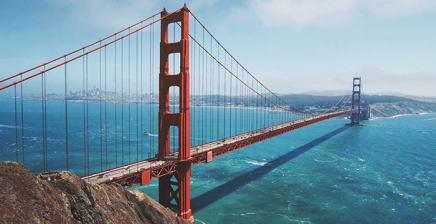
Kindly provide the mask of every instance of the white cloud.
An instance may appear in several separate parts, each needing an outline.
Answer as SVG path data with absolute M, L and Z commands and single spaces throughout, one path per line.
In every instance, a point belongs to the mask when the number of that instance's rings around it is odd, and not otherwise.
M 72 0 L 54 1 L 46 0 L 47 4 L 56 6 L 65 11 L 68 18 L 80 24 L 84 24 L 99 28 L 112 30 L 127 26 L 153 14 L 161 11 L 164 7 L 169 11 L 175 10 L 183 6 L 184 2 L 182 1 L 160 0 L 81 0 Z M 218 0 L 189 0 L 187 4 L 191 10 L 205 10 L 212 11 Z
M 113 0 L 66 0 L 62 1 L 49 1 L 48 4 L 53 4 L 66 12 L 66 16 L 76 22 L 104 29 L 111 29 L 111 30 L 124 27 L 161 10 L 157 0 L 125 0 L 121 1 Z
M 404 94 L 420 96 L 436 96 L 436 90 L 434 87 L 434 83 L 436 83 L 436 74 L 430 72 L 408 71 L 396 72 L 374 67 L 375 68 L 363 68 L 359 70 L 358 74 L 362 74 L 362 77 L 365 82 L 365 86 L 364 87 L 365 91 L 375 93 L 379 92 L 383 93 L 390 92 L 400 92 Z
M 250 2 L 248 7 L 252 10 L 256 12 L 256 16 L 265 24 L 271 26 L 294 26 L 321 25 L 342 23 L 350 21 L 360 16 L 368 16 L 388 18 L 395 18 L 425 11 L 436 7 L 436 1 L 432 0 L 255 0 Z

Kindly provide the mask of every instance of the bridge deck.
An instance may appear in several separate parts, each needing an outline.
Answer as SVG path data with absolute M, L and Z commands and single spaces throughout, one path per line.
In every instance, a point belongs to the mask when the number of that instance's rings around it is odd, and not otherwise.
M 350 114 L 354 111 L 348 110 L 342 111 L 327 113 L 311 117 L 306 119 L 294 121 L 250 132 L 244 133 L 191 148 L 191 157 L 190 161 L 195 164 L 199 163 L 208 162 L 207 155 L 211 153 L 213 158 L 259 142 L 296 129 L 331 118 Z M 179 156 L 175 152 L 171 157 L 160 160 L 156 159 L 141 161 L 115 168 L 104 171 L 87 176 L 81 177 L 86 181 L 92 183 L 96 183 L 117 182 L 125 184 L 137 184 L 141 183 L 141 175 L 144 170 L 149 170 L 150 172 L 151 178 L 156 178 L 170 174 L 175 173 L 178 162 L 177 157 Z

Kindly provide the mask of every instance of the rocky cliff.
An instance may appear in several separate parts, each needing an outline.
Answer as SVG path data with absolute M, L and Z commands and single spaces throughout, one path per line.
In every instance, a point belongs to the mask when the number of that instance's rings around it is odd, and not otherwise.
M 0 223 L 121 223 L 186 223 L 175 215 L 175 213 L 162 206 L 146 195 L 138 191 L 129 191 L 117 184 L 111 184 L 93 185 L 86 183 L 76 176 L 68 172 L 62 172 L 35 176 L 27 169 L 21 165 L 9 162 L 0 162 Z

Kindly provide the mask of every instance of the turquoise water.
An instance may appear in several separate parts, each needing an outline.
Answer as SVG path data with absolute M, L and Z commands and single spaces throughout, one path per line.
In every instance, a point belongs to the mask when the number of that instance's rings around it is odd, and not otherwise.
M 366 122 L 362 126 L 354 127 L 345 126 L 349 121 L 342 118 L 334 119 L 316 124 L 215 159 L 212 163 L 193 166 L 192 177 L 192 205 L 197 223 L 436 223 L 436 114 L 427 114 L 378 119 Z M 41 166 L 41 116 L 39 103 L 25 102 L 24 142 L 26 153 L 25 164 L 36 172 Z M 48 102 L 48 151 L 49 169 L 60 169 L 65 166 L 63 109 L 62 102 Z M 70 168 L 79 175 L 83 173 L 83 120 L 81 103 L 70 103 L 69 107 L 70 125 Z M 0 115 L 0 160 L 14 160 L 16 155 L 14 116 L 12 102 L 1 102 Z M 123 161 L 114 162 L 114 143 L 113 105 L 108 105 L 108 159 L 114 166 L 136 160 L 136 148 L 143 140 L 144 146 L 153 143 L 157 146 L 157 136 L 123 136 L 126 154 Z M 101 167 L 101 140 L 98 119 L 99 104 L 90 103 L 90 115 L 91 171 L 98 171 Z M 254 111 L 241 110 L 238 119 L 240 131 L 251 129 L 249 119 Z M 202 129 L 195 127 L 193 134 L 193 144 L 204 138 L 214 138 L 223 136 L 203 136 Z M 157 185 L 155 180 L 150 185 L 139 188 L 156 198 Z M 144 119 L 143 129 L 156 134 L 156 123 L 152 124 Z M 156 113 L 156 105 L 143 108 L 145 114 Z M 140 149 L 140 158 L 144 158 L 156 152 Z M 198 108 L 193 107 L 195 123 L 199 120 Z M 221 109 L 209 108 L 210 117 Z M 131 129 L 136 130 L 134 114 Z M 210 130 L 217 127 L 212 124 L 204 130 Z M 221 117 L 216 122 L 222 124 Z M 126 155 L 131 151 L 131 159 Z
M 64 102 L 49 100 L 47 104 L 47 170 L 67 170 L 67 163 L 66 158 L 68 154 L 68 169 L 81 176 L 119 166 L 150 158 L 154 158 L 158 151 L 158 104 L 126 104 L 100 103 L 96 101 L 89 101 L 87 115 L 84 114 L 84 102 L 69 100 L 68 105 L 68 129 L 65 128 L 65 121 Z M 21 114 L 21 103 L 17 99 L 17 110 L 13 100 L 0 100 L 0 160 L 17 160 L 36 172 L 44 172 L 43 165 L 44 139 L 42 125 L 41 101 L 23 100 L 23 114 Z M 241 133 L 284 122 L 285 116 L 283 112 L 252 108 L 191 106 L 191 146 L 195 146 Z M 177 151 L 178 132 L 176 127 L 170 129 L 171 151 Z M 296 115 L 285 117 L 290 120 L 299 119 Z M 176 112 L 179 108 L 171 106 L 171 111 Z M 85 167 L 87 159 L 89 163 L 89 170 Z M 87 116 L 88 124 L 84 123 Z M 68 144 L 65 140 L 68 135 Z
M 436 223 L 436 115 L 429 114 L 372 120 L 359 127 L 344 127 L 349 121 L 342 119 L 336 119 L 320 123 L 273 139 L 216 159 L 212 163 L 194 166 L 192 177 L 192 201 L 196 223 Z M 156 197 L 156 181 L 141 189 Z

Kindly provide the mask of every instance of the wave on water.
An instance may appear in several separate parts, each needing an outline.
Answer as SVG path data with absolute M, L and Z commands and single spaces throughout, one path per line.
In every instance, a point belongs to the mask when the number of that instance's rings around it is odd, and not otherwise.
M 259 161 L 253 160 L 245 160 L 246 163 L 258 166 L 264 166 L 268 163 L 266 162 Z
M 194 223 L 206 224 L 207 223 L 197 218 L 195 218 L 194 221 Z
M 423 112 L 421 113 L 413 113 L 399 114 L 391 116 L 386 117 L 380 116 L 382 117 L 371 117 L 370 120 L 376 120 L 384 118 L 397 118 L 406 116 L 421 115 L 428 115 L 433 113 Z
M 372 121 L 381 119 L 384 117 L 372 117 L 368 120 L 372 120 Z
M 403 198 L 403 199 L 408 200 L 414 203 L 415 204 L 419 204 L 420 202 L 418 198 L 414 195 L 407 193 L 401 190 L 391 181 L 386 181 L 387 185 L 392 189 L 392 193 L 398 195 Z
M 394 115 L 388 118 L 396 118 L 406 116 L 421 115 L 427 115 L 431 113 L 426 112 L 422 112 L 420 113 L 412 113 L 402 114 Z
M 231 213 L 231 215 L 238 216 L 243 216 L 252 215 L 256 215 L 256 213 L 254 212 L 244 212 L 242 213 Z
M 10 125 L 0 124 L 0 128 L 7 128 L 12 129 L 16 128 L 16 126 Z M 17 127 L 20 129 L 21 129 L 21 127 Z
M 158 184 L 157 183 L 153 184 L 155 183 L 151 184 L 148 184 L 141 187 L 144 188 L 149 188 L 158 187 Z
M 41 140 L 41 138 L 40 137 L 32 136 L 25 136 L 21 138 L 25 139 L 29 139 L 30 141 L 37 142 Z
M 389 118 L 395 118 L 407 116 L 416 115 L 418 114 L 397 114 L 399 115 L 394 115 Z
M 291 223 L 306 224 L 312 224 L 312 222 L 306 218 L 301 219 L 297 219 L 294 217 L 288 216 L 290 215 L 280 214 L 275 214 L 287 220 Z
M 322 163 L 329 163 L 336 162 L 338 159 L 334 157 L 331 158 L 333 159 L 326 159 L 326 160 L 315 158 L 314 161 Z
M 142 133 L 146 136 L 153 137 L 158 137 L 158 135 L 156 134 L 154 134 L 150 132 L 145 131 Z M 173 137 L 172 135 L 171 137 Z
M 340 159 L 346 159 L 344 158 L 354 159 L 360 162 L 364 163 L 365 161 L 366 160 L 356 155 L 349 153 L 340 152 L 336 152 L 337 154 L 341 154 L 343 157 L 341 158 L 340 156 Z
M 423 119 L 423 121 L 429 121 L 436 120 L 436 118 L 431 118 L 427 119 Z

